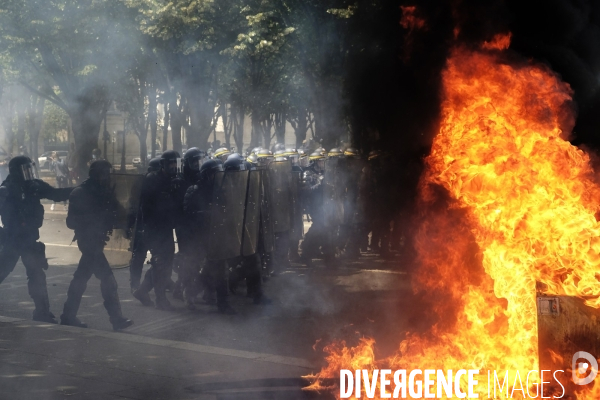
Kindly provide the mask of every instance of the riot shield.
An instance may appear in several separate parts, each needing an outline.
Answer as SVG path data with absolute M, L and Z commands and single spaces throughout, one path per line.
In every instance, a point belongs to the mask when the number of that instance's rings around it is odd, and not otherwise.
M 210 215 L 209 238 L 207 260 L 224 260 L 240 256 L 242 249 L 243 226 L 246 200 L 248 176 L 250 171 L 225 171 L 216 173 Z
M 135 217 L 139 208 L 142 184 L 145 175 L 135 174 L 128 174 L 112 173 L 110 178 L 114 193 L 119 205 L 117 212 L 116 224 L 115 228 L 110 236 L 104 252 L 110 265 L 114 267 L 119 266 L 127 266 L 131 258 L 131 245 L 133 238 L 127 238 L 125 232 L 128 227 L 133 228 L 129 231 L 135 235 Z
M 290 240 L 301 240 L 304 234 L 303 217 L 303 206 L 301 196 L 302 174 L 302 170 L 293 170 L 291 178 L 291 188 L 290 192 L 292 205 L 290 217 L 291 219 Z
M 340 160 L 339 158 L 330 158 L 326 160 L 323 184 L 323 194 L 324 222 L 327 227 L 338 227 L 343 221 L 343 188 L 341 175 Z
M 268 168 L 270 184 L 271 210 L 271 215 L 273 223 L 273 232 L 277 233 L 289 231 L 291 227 L 291 217 L 290 219 L 292 205 L 291 190 L 292 166 L 290 160 L 284 161 L 275 161 L 270 163 Z
M 269 175 L 266 168 L 259 169 L 261 180 L 261 197 L 260 220 L 261 238 L 264 252 L 268 253 L 272 252 L 274 245 L 274 238 L 273 225 L 271 215 L 272 204 L 271 197 L 271 191 Z
M 261 172 L 257 170 L 251 170 L 249 172 L 244 219 L 242 245 L 242 256 L 248 256 L 258 252 L 258 238 L 259 234 L 262 198 L 261 181 Z

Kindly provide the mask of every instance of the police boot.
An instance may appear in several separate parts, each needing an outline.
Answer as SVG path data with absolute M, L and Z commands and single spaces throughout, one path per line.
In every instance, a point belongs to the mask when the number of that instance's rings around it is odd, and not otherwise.
M 133 278 L 131 279 L 130 280 L 130 289 L 132 294 L 139 288 L 141 283 L 139 282 L 142 280 Z
M 123 317 L 120 305 L 120 302 L 117 289 L 119 288 L 112 272 L 110 274 L 102 278 L 100 286 L 102 295 L 104 300 L 104 306 L 107 311 L 109 318 L 114 330 L 124 329 L 132 325 L 133 321 Z
M 165 296 L 159 297 L 157 294 L 156 303 L 156 309 L 165 311 L 169 311 L 173 310 L 173 307 L 169 301 Z
M 49 307 L 49 300 L 47 294 L 45 296 L 41 295 L 33 298 L 35 309 L 33 312 L 33 319 L 34 321 L 50 323 L 57 324 L 56 317 L 50 312 Z
M 144 279 L 138 289 L 131 294 L 145 306 L 149 307 L 153 307 L 154 303 L 149 296 L 149 291 L 153 288 L 151 271 L 150 270 L 145 273 Z
M 172 293 L 173 293 L 173 298 L 177 300 L 184 301 L 183 289 L 183 285 L 180 277 L 175 283 L 175 287 Z
M 87 328 L 88 326 L 87 324 L 81 321 L 76 317 L 67 318 L 66 319 L 64 315 L 62 317 L 61 315 L 61 320 L 60 325 L 72 326 L 77 327 L 83 328 Z
M 111 320 L 111 321 L 113 328 L 114 331 L 122 330 L 127 328 L 134 324 L 133 320 L 128 319 L 123 317 L 119 318 L 121 319 Z

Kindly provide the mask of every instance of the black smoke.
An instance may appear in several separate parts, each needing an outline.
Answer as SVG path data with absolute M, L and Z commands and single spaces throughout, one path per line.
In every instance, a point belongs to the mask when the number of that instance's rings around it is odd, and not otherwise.
M 440 75 L 450 49 L 457 44 L 475 46 L 499 33 L 512 31 L 511 49 L 523 58 L 547 65 L 573 88 L 578 117 L 573 137 L 573 143 L 600 148 L 600 2 L 588 0 L 498 0 L 486 1 L 476 0 L 454 1 L 417 0 L 398 3 L 391 1 L 383 2 L 376 22 L 357 36 L 356 45 L 365 47 L 350 64 L 346 82 L 352 110 L 350 114 L 355 123 L 355 140 L 364 148 L 392 149 L 397 157 L 417 157 L 427 153 L 436 130 L 439 113 Z M 418 16 L 426 21 L 426 27 L 410 32 L 399 24 L 402 14 L 400 6 L 416 6 Z

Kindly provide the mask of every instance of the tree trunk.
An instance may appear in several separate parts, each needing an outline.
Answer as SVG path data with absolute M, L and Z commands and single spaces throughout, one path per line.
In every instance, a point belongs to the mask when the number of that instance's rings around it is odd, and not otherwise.
M 224 130 L 225 143 L 225 147 L 231 148 L 231 135 L 234 130 L 233 126 L 235 125 L 233 121 L 233 113 L 231 116 L 231 120 L 228 116 L 227 104 L 223 102 L 218 109 L 218 115 L 222 118 Z M 238 148 L 239 151 L 239 145 Z M 235 136 L 234 139 L 235 141 Z
M 334 85 L 328 85 L 329 87 L 321 88 L 318 92 L 315 101 L 316 106 L 314 111 L 315 129 L 315 138 L 321 145 L 327 149 L 335 147 L 346 134 L 341 106 L 341 96 Z
M 157 106 L 158 106 L 156 93 L 156 89 L 152 86 L 149 92 L 149 112 L 148 116 L 149 120 L 151 136 L 151 158 L 154 158 L 157 150 L 156 145 L 158 125 L 157 120 Z M 142 157 L 146 157 L 145 152 Z M 142 149 L 139 150 L 142 151 Z
M 43 120 L 43 113 L 45 105 L 45 99 L 39 96 L 32 94 L 30 97 L 30 101 L 28 109 L 28 127 L 30 143 L 30 156 L 34 161 L 38 159 L 38 142 Z
M 303 144 L 306 139 L 308 128 L 308 110 L 301 110 L 297 116 L 297 120 L 293 124 L 294 132 L 296 141 L 295 146 L 298 149 L 302 148 Z
M 215 108 L 214 103 L 210 99 L 210 88 L 200 86 L 196 86 L 189 93 L 189 97 L 187 97 L 190 114 L 190 127 L 188 137 L 188 146 L 195 146 L 202 149 L 207 148 L 207 143 L 212 131 L 211 129 L 214 116 Z
M 27 113 L 28 102 L 29 98 L 25 96 L 21 96 L 17 101 L 16 105 L 17 119 L 17 130 L 16 134 L 17 144 L 17 152 L 19 155 L 22 151 L 28 155 L 28 151 L 25 146 L 25 141 Z
M 275 134 L 277 142 L 285 144 L 285 132 L 286 120 L 286 116 L 284 112 L 280 112 L 275 114 Z
M 181 101 L 178 106 L 176 98 L 169 103 L 170 122 L 172 143 L 173 145 L 173 150 L 177 151 L 181 154 L 182 147 L 181 138 L 181 131 L 183 123 L 182 103 L 181 105 Z
M 260 117 L 258 112 L 255 108 L 251 113 L 251 123 L 252 127 L 251 134 L 250 148 L 258 147 L 261 143 L 262 129 Z
M 103 105 L 99 102 L 85 102 L 81 101 L 73 105 L 67 112 L 71 119 L 73 133 L 76 149 L 74 157 L 75 173 L 77 183 L 81 183 L 88 175 L 88 164 L 92 156 L 92 152 L 98 145 L 98 137 L 102 121 L 102 117 Z
M 244 143 L 243 144 L 244 132 L 244 125 L 245 115 L 243 107 L 232 107 L 232 123 L 234 131 L 234 138 L 236 145 L 238 149 L 243 151 L 243 147 Z M 250 149 L 254 148 L 251 144 Z
M 169 103 L 165 101 L 164 106 L 164 115 L 163 132 L 162 149 L 161 147 L 162 152 L 166 151 L 167 149 L 168 134 L 169 130 L 170 122 L 170 114 Z
M 5 134 L 5 150 L 9 156 L 13 156 L 14 144 L 14 139 L 15 135 L 13 125 L 14 118 L 15 114 L 14 105 L 15 104 L 14 100 L 5 98 L 2 109 L 2 123 Z
M 273 124 L 273 120 L 272 120 L 270 115 L 268 115 L 261 123 L 262 127 L 263 141 L 263 145 L 265 149 L 269 149 L 270 148 L 271 138 L 271 131 Z

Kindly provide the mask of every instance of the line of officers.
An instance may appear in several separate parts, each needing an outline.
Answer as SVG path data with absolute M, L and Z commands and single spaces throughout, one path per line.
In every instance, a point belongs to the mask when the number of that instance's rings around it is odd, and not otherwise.
M 9 163 L 9 175 L 0 186 L 0 211 L 3 227 L 0 231 L 0 283 L 11 273 L 20 257 L 26 269 L 29 293 L 34 303 L 33 320 L 56 323 L 56 318 L 50 309 L 45 272 L 48 267 L 44 244 L 39 241 L 44 212 L 40 199 L 70 202 L 66 223 L 74 232 L 81 257 L 68 290 L 60 324 L 87 327 L 76 317 L 82 297 L 92 274 L 99 279 L 105 308 L 115 331 L 126 328 L 134 322 L 122 315 L 116 281 L 103 250 L 115 229 L 123 229 L 131 241 L 130 283 L 133 296 L 145 305 L 168 311 L 172 307 L 165 293 L 172 290 L 174 298 L 184 300 L 191 310 L 199 302 L 215 303 L 221 313 L 236 313 L 227 300 L 229 291 L 235 291 L 241 281 L 246 280 L 247 294 L 256 305 L 270 304 L 270 300 L 263 293 L 262 282 L 271 276 L 275 276 L 295 260 L 310 265 L 315 258 L 325 259 L 326 263 L 334 262 L 337 257 L 356 258 L 367 245 L 367 234 L 371 232 L 371 247 L 383 241 L 386 223 L 377 225 L 377 219 L 367 218 L 366 207 L 373 195 L 376 170 L 353 149 L 318 149 L 310 154 L 292 149 L 276 148 L 274 152 L 258 147 L 246 157 L 219 148 L 209 160 L 200 149 L 190 148 L 181 159 L 176 151 L 167 151 L 149 162 L 149 171 L 143 179 L 139 196 L 132 194 L 128 208 L 116 198 L 111 164 L 103 159 L 90 163 L 89 178 L 76 188 L 54 188 L 38 178 L 34 163 L 26 156 L 13 157 Z M 150 267 L 142 279 L 142 270 L 148 251 L 151 255 Z M 310 229 L 304 233 L 304 215 L 312 222 Z M 371 152 L 369 161 L 377 159 L 379 153 Z M 178 276 L 175 283 L 171 278 L 174 269 Z M 149 295 L 153 289 L 155 296 L 154 302 Z M 175 236 L 179 251 L 175 255 Z
M 367 188 L 360 185 L 369 181 L 366 165 L 355 149 L 318 149 L 310 154 L 301 151 L 276 147 L 274 152 L 261 148 L 254 148 L 246 158 L 225 148 L 217 149 L 209 160 L 204 152 L 196 148 L 187 149 L 182 160 L 176 151 L 168 151 L 149 162 L 149 171 L 143 183 L 140 205 L 134 218 L 130 218 L 133 234 L 133 253 L 130 265 L 130 280 L 133 296 L 143 304 L 165 310 L 172 309 L 165 293 L 172 290 L 174 298 L 184 301 L 191 310 L 199 302 L 214 303 L 222 313 L 235 313 L 227 300 L 228 292 L 235 291 L 241 281 L 246 280 L 247 294 L 257 304 L 267 304 L 271 302 L 263 293 L 262 282 L 271 277 L 276 276 L 290 265 L 290 260 L 310 265 L 316 257 L 332 264 L 338 257 L 357 258 L 366 247 L 367 233 L 378 231 L 365 225 L 364 211 Z M 151 252 L 150 268 L 142 278 L 142 270 L 147 251 Z M 309 230 L 304 233 L 304 216 L 312 222 Z M 175 255 L 174 231 L 179 251 Z M 178 275 L 177 281 L 171 279 L 173 269 Z M 155 302 L 149 295 L 153 289 L 155 294 Z M 377 153 L 371 153 L 370 159 L 377 157 Z

